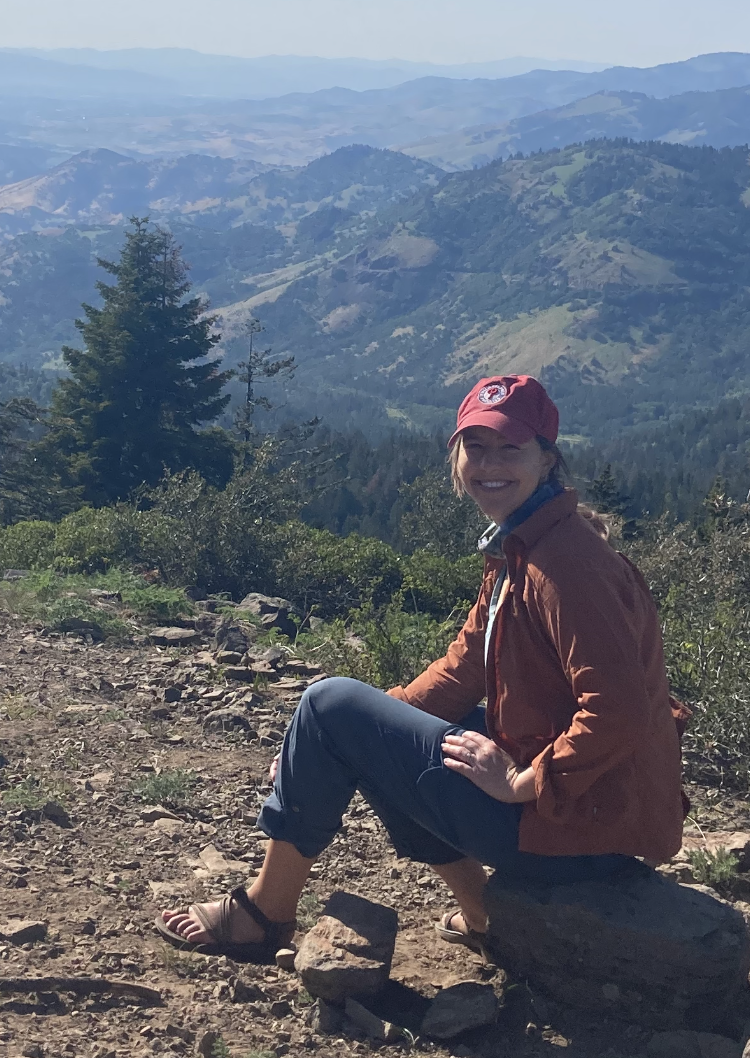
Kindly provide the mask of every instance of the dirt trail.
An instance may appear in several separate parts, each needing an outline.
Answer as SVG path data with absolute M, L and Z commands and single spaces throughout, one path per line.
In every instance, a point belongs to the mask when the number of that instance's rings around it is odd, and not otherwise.
M 403 1024 L 416 1034 L 423 1003 L 441 987 L 464 980 L 491 981 L 502 1001 L 497 1025 L 470 1033 L 448 1047 L 408 1037 L 398 1044 L 378 1045 L 362 1039 L 325 1037 L 314 1031 L 311 1002 L 293 973 L 180 954 L 162 943 L 150 926 L 157 908 L 214 896 L 253 875 L 262 860 L 265 837 L 255 829 L 255 816 L 268 790 L 267 769 L 300 690 L 266 691 L 251 709 L 256 735 L 204 732 L 203 721 L 225 684 L 201 655 L 209 640 L 181 649 L 155 648 L 143 637 L 125 645 L 87 644 L 74 636 L 46 635 L 0 614 L 0 883 L 2 890 L 0 926 L 17 917 L 47 923 L 45 939 L 19 945 L 0 940 L 0 1054 L 33 1058 L 120 1058 L 191 1054 L 206 1029 L 219 1032 L 232 1058 L 313 1054 L 326 1058 L 378 1049 L 389 1055 L 416 1048 L 440 1055 L 527 1057 L 564 1053 L 572 1058 L 623 1058 L 645 1054 L 650 1032 L 585 1018 L 533 996 L 523 984 L 508 982 L 503 972 L 484 968 L 477 956 L 437 941 L 432 925 L 451 901 L 442 883 L 423 866 L 397 860 L 378 821 L 361 799 L 353 803 L 343 829 L 315 869 L 301 904 L 301 923 L 309 928 L 325 898 L 339 887 L 390 904 L 399 911 L 400 930 L 392 978 L 403 986 L 392 994 Z M 2 992 L 2 982 L 12 978 L 75 978 L 129 982 L 160 991 L 163 1003 L 151 1006 L 130 995 L 76 994 L 53 981 L 36 993 Z M 144 796 L 159 789 L 165 775 L 176 783 L 173 819 L 143 820 Z M 51 807 L 40 819 L 42 801 L 59 802 L 71 825 Z M 197 781 L 178 790 L 184 770 L 194 771 Z M 206 847 L 213 846 L 230 864 L 224 869 Z

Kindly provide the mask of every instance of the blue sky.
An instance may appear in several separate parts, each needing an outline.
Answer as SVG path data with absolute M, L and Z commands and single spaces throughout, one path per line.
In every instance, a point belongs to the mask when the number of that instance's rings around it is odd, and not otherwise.
M 750 0 L 469 0 L 126 0 L 0 0 L 0 45 L 7 47 L 191 47 L 203 51 L 241 55 L 288 54 L 361 57 L 377 59 L 396 57 L 435 62 L 483 61 L 519 55 L 649 65 L 713 51 L 750 51 Z

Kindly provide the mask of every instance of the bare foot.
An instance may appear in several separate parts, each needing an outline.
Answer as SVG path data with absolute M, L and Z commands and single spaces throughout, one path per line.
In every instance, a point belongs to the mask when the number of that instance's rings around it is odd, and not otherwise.
M 162 918 L 169 929 L 191 943 L 215 943 L 214 934 L 208 930 L 195 910 L 195 904 L 186 909 L 170 909 L 162 911 Z M 234 900 L 231 910 L 231 943 L 251 943 L 263 941 L 265 935 L 262 926 L 253 920 Z M 201 911 L 208 923 L 218 925 L 220 914 L 220 903 L 218 901 L 199 904 Z

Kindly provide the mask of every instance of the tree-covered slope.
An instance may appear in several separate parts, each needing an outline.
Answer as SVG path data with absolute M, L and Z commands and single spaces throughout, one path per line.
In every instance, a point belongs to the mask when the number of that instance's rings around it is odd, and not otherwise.
M 275 353 L 297 357 L 296 383 L 286 388 L 278 416 L 325 415 L 340 428 L 354 424 L 373 429 L 398 421 L 427 428 L 448 424 L 458 395 L 483 372 L 529 371 L 546 378 L 563 407 L 568 433 L 607 436 L 750 390 L 750 254 L 750 152 L 745 148 L 717 150 L 656 143 L 598 141 L 448 176 L 435 186 L 429 169 L 422 189 L 401 203 L 402 183 L 374 215 L 348 213 L 328 176 L 279 174 L 280 227 L 245 224 L 227 231 L 183 225 L 177 229 L 197 287 L 211 296 L 229 362 L 242 358 L 244 325 L 251 316 L 261 316 Z M 23 237 L 4 246 L 0 263 L 0 316 L 8 361 L 48 360 L 56 342 L 68 339 L 75 300 L 91 299 L 94 253 L 109 254 L 118 231 Z M 295 179 L 321 207 L 294 221 Z M 327 188 L 328 202 L 314 198 Z

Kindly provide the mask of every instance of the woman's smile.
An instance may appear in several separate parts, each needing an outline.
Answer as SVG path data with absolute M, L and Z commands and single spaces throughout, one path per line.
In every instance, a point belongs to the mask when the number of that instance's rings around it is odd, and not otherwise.
M 548 474 L 553 460 L 548 453 L 544 453 L 535 439 L 520 445 L 514 444 L 500 433 L 487 427 L 474 426 L 462 431 L 457 469 L 466 491 L 487 517 L 498 523 L 502 522 L 528 499 Z M 512 468 L 512 477 L 507 473 Z

